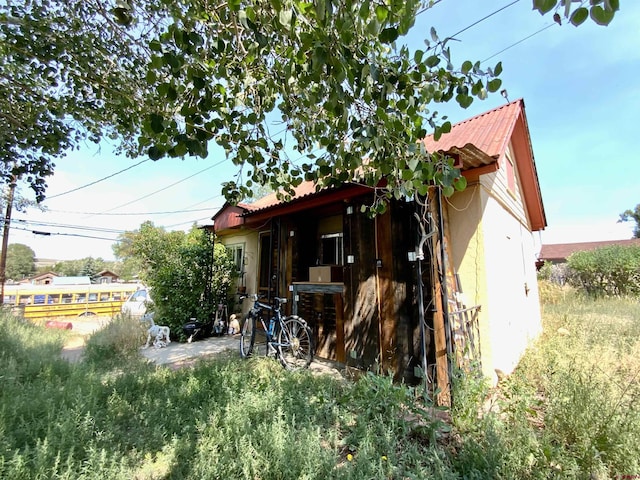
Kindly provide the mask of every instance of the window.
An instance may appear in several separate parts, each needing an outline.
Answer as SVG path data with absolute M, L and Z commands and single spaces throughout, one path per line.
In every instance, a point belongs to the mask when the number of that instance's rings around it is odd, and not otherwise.
M 89 293 L 88 297 L 88 301 L 91 302 L 96 302 L 98 299 L 98 294 L 96 293 Z
M 60 303 L 60 294 L 49 294 L 48 296 L 47 303 L 50 304 L 55 304 Z
M 71 293 L 65 293 L 67 294 L 62 294 L 62 303 L 69 304 L 67 303 L 72 303 L 73 294 Z
M 44 304 L 46 295 L 42 294 L 38 294 L 34 295 L 34 304 Z
M 86 293 L 79 293 L 78 295 L 77 293 L 76 300 L 75 298 L 76 303 L 85 303 L 86 301 Z
M 343 233 L 332 233 L 330 234 L 325 234 L 321 235 L 321 242 L 320 263 L 323 265 L 343 265 Z
M 233 261 L 238 273 L 242 273 L 244 269 L 244 244 L 243 243 L 239 244 L 235 244 L 225 245 L 227 253 Z
M 100 302 L 104 302 L 109 301 L 110 293 L 108 292 L 104 292 L 100 294 Z
M 31 295 L 20 295 L 19 298 L 19 304 L 22 305 L 28 305 L 32 303 L 32 300 Z

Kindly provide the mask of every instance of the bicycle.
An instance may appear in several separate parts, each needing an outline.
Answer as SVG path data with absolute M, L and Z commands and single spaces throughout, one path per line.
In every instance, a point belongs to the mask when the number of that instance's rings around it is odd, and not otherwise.
M 286 298 L 275 297 L 273 306 L 259 301 L 256 294 L 244 294 L 239 297 L 241 301 L 248 298 L 254 302 L 253 306 L 245 318 L 241 331 L 240 352 L 242 358 L 247 358 L 255 354 L 268 356 L 273 353 L 279 360 L 283 367 L 289 370 L 296 370 L 309 367 L 313 357 L 313 337 L 312 332 L 305 320 L 295 315 L 283 317 L 280 307 L 287 302 Z M 267 311 L 271 313 L 267 326 L 262 311 Z M 258 328 L 259 323 L 263 326 L 260 332 Z

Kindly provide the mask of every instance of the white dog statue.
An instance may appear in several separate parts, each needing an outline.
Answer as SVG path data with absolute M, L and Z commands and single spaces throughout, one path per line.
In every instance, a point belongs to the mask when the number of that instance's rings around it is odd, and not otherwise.
M 146 344 L 142 347 L 145 349 L 149 347 L 153 338 L 153 347 L 158 348 L 167 347 L 170 342 L 171 344 L 170 335 L 170 328 L 166 326 L 155 325 L 153 318 L 154 314 L 153 313 L 146 314 L 142 317 L 142 321 L 148 321 L 151 325 L 147 331 L 147 339 Z
M 240 327 L 239 323 L 235 314 L 232 314 L 230 317 L 229 325 L 227 334 L 231 335 L 235 335 L 234 334 L 240 333 Z

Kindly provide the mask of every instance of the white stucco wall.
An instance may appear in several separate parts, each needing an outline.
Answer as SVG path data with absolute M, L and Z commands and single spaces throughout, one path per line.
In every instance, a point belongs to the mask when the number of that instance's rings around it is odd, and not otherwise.
M 535 253 L 534 234 L 530 232 L 519 189 L 514 192 L 507 191 L 504 170 L 482 176 L 479 182 L 469 185 L 465 192 L 457 193 L 446 201 L 453 268 L 459 274 L 467 306 L 480 305 L 479 328 L 483 373 L 495 383 L 497 379 L 496 369 L 507 374 L 512 372 L 528 345 L 541 332 L 541 318 L 535 266 Z
M 498 369 L 507 374 L 512 372 L 528 345 L 541 332 L 541 318 L 535 268 L 535 252 L 533 234 L 493 198 L 489 196 L 485 209 L 482 225 L 486 266 L 486 286 L 487 294 L 485 312 L 485 318 L 488 323 L 488 341 L 491 346 L 491 370 Z

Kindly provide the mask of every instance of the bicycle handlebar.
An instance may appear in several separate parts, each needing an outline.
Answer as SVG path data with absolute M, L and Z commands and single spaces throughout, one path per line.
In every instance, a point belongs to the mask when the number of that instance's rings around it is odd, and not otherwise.
M 259 298 L 262 298 L 257 294 L 239 294 L 239 300 L 241 301 L 247 298 L 251 299 L 254 303 L 258 303 L 262 307 L 268 308 L 272 308 L 271 306 L 261 302 L 258 302 Z M 276 308 L 280 308 L 281 305 L 287 303 L 287 299 L 282 297 L 273 297 L 273 299 L 276 303 Z

